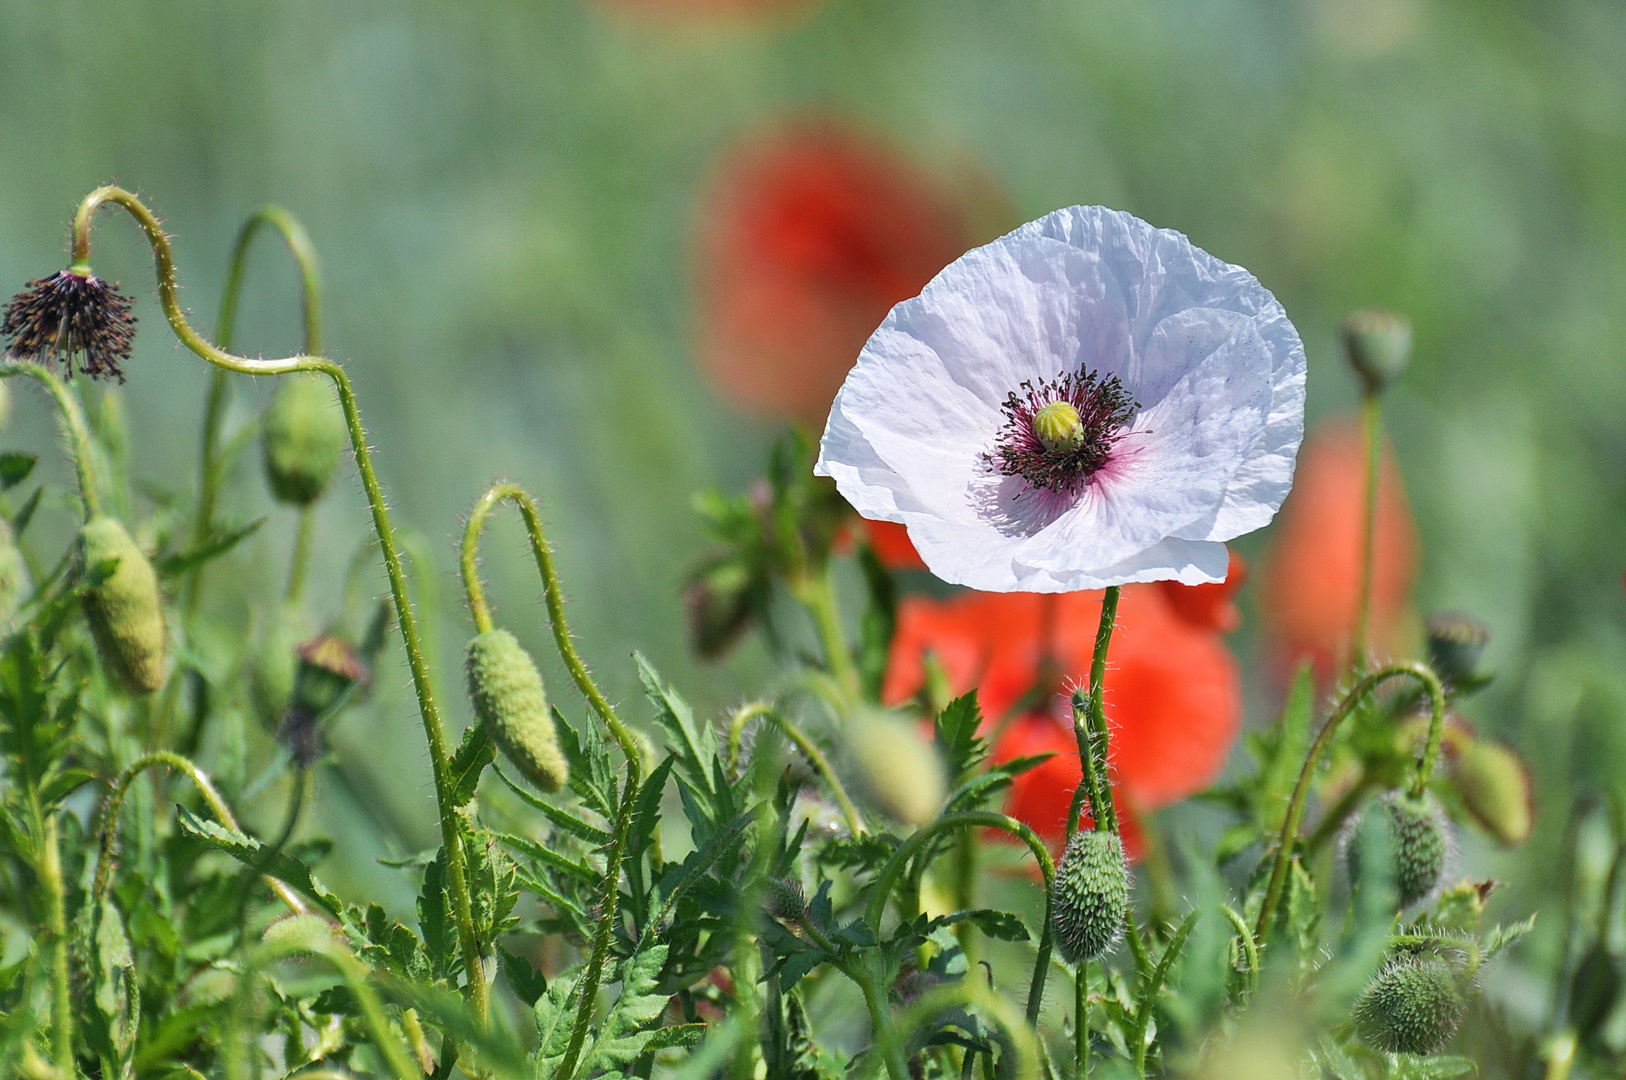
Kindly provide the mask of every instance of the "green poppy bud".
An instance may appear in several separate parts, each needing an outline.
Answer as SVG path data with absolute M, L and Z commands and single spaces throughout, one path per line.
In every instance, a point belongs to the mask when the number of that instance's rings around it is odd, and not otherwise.
M 1377 819 L 1388 831 L 1397 897 L 1400 907 L 1408 907 L 1423 900 L 1438 886 L 1445 872 L 1451 845 L 1449 823 L 1435 798 L 1426 792 L 1421 798 L 1414 798 L 1405 792 L 1393 791 L 1380 796 L 1354 822 L 1344 845 L 1346 868 L 1352 884 L 1361 880 L 1360 828 L 1367 815 L 1377 813 Z
M 257 648 L 250 661 L 249 686 L 253 707 L 261 722 L 268 729 L 275 730 L 292 700 L 296 678 L 298 648 L 302 635 L 302 621 L 295 610 L 284 606 L 276 612 L 263 628 Z
M 83 607 L 102 662 L 114 682 L 131 694 L 148 694 L 160 688 L 166 679 L 167 635 L 157 578 L 152 566 L 120 521 L 100 514 L 83 525 L 78 536 L 81 573 L 87 573 L 108 562 L 116 564 L 109 576 L 84 594 Z
M 1479 663 L 1489 639 L 1489 628 L 1482 622 L 1469 615 L 1457 611 L 1431 615 L 1426 624 L 1430 661 L 1439 677 L 1449 685 L 1471 682 L 1477 674 Z
M 783 922 L 798 922 L 803 918 L 806 908 L 805 895 L 800 883 L 786 878 L 774 876 L 767 879 L 764 889 L 765 908 L 770 916 Z
M 569 766 L 561 750 L 542 679 L 531 657 L 509 631 L 495 628 L 475 636 L 468 645 L 466 664 L 468 688 L 477 716 L 503 754 L 537 787 L 552 792 L 568 781 Z
M 946 792 L 942 764 L 933 746 L 923 738 L 915 724 L 898 716 L 878 710 L 866 710 L 854 716 L 850 728 L 850 745 L 869 791 L 884 808 L 900 821 L 917 826 L 931 820 L 941 808 Z
M 1518 755 L 1506 746 L 1493 740 L 1476 739 L 1458 748 L 1450 759 L 1450 774 L 1462 799 L 1463 806 L 1478 824 L 1502 845 L 1515 848 L 1525 842 L 1533 830 L 1533 792 L 1528 770 Z
M 1063 959 L 1076 966 L 1101 956 L 1116 942 L 1123 928 L 1129 895 L 1129 874 L 1121 839 L 1111 832 L 1084 830 L 1076 833 L 1068 842 L 1055 875 L 1051 922 L 1056 947 Z
M 283 377 L 262 417 L 261 430 L 263 463 L 268 484 L 276 500 L 298 506 L 308 506 L 320 497 L 336 472 L 346 441 L 346 426 L 328 378 L 313 372 L 303 372 Z
M 1347 358 L 1370 392 L 1379 392 L 1403 374 L 1408 362 L 1412 344 L 1412 326 L 1405 316 L 1378 309 L 1354 311 L 1346 317 L 1342 327 L 1342 338 Z
M 0 517 L 0 635 L 10 631 L 13 616 L 32 590 L 32 582 L 27 566 L 8 522 Z
M 335 939 L 334 927 L 320 916 L 309 914 L 295 914 L 274 921 L 263 931 L 262 940 L 274 953 L 285 954 L 317 952 L 329 947 Z
M 353 686 L 370 682 L 371 672 L 350 644 L 338 635 L 328 633 L 300 646 L 290 704 L 292 708 L 315 717 L 332 707 Z
M 1377 1050 L 1397 1053 L 1432 1054 L 1444 1047 L 1454 1035 L 1467 1006 L 1451 967 L 1440 959 L 1423 956 L 1408 956 L 1391 961 L 1359 995 L 1352 1008 L 1352 1019 L 1362 1040 Z

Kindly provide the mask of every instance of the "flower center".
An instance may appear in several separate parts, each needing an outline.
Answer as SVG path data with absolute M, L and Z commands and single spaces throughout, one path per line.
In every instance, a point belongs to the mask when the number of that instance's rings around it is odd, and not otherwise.
M 1093 371 L 1080 371 L 1037 384 L 1024 380 L 1019 392 L 1011 392 L 1002 407 L 1006 421 L 996 436 L 995 449 L 986 457 L 1002 475 L 1022 477 L 1033 488 L 1069 496 L 1078 494 L 1110 460 L 1115 446 L 1139 408 L 1115 374 L 1102 377 Z

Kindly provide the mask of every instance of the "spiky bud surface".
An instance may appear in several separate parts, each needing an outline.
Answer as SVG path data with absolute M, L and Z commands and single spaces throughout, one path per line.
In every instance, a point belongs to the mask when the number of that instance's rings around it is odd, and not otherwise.
M 1350 313 L 1344 321 L 1341 334 L 1348 361 L 1371 392 L 1379 392 L 1404 373 L 1409 359 L 1412 343 L 1412 325 L 1405 316 L 1379 309 L 1366 309 Z
M 1425 956 L 1412 956 L 1391 960 L 1357 998 L 1352 1008 L 1352 1019 L 1362 1040 L 1375 1049 L 1393 1053 L 1432 1054 L 1443 1048 L 1455 1034 L 1467 1005 L 1452 968 L 1441 959 Z
M 851 721 L 849 744 L 870 792 L 885 809 L 900 821 L 917 827 L 932 819 L 941 807 L 947 792 L 942 763 L 936 751 L 912 722 L 879 710 L 865 710 L 856 714 Z
M 1362 824 L 1371 814 L 1387 830 L 1397 899 L 1401 907 L 1408 907 L 1423 900 L 1438 886 L 1445 872 L 1451 848 L 1450 826 L 1437 800 L 1430 793 L 1416 798 L 1403 791 L 1391 791 L 1373 801 L 1353 824 L 1344 847 L 1347 872 L 1352 883 L 1360 883 L 1362 871 L 1360 833 Z
M 776 919 L 787 922 L 796 922 L 801 920 L 805 914 L 806 904 L 804 892 L 800 883 L 787 878 L 773 876 L 766 880 L 764 888 L 764 904 L 769 915 Z
M 102 663 L 115 682 L 129 693 L 139 695 L 154 692 L 164 684 L 167 653 L 167 635 L 157 577 L 149 561 L 121 522 L 100 514 L 81 527 L 78 539 L 78 554 L 82 574 L 110 562 L 116 564 L 108 576 L 85 592 L 82 605 Z
M 1129 874 L 1121 838 L 1109 832 L 1087 830 L 1076 833 L 1068 842 L 1056 872 L 1052 902 L 1052 928 L 1058 953 L 1070 964 L 1078 965 L 1099 957 L 1115 943 L 1122 931 L 1129 898 Z
M 274 497 L 282 502 L 305 507 L 320 498 L 336 471 L 346 442 L 346 427 L 329 379 L 315 372 L 303 372 L 283 377 L 263 415 L 261 435 L 263 462 L 268 485 Z
M 0 517 L 0 634 L 9 632 L 13 616 L 32 589 L 31 575 L 8 522 Z
M 1493 740 L 1476 739 L 1457 750 L 1450 761 L 1450 773 L 1466 809 L 1478 824 L 1504 846 L 1515 847 L 1525 842 L 1533 832 L 1533 796 L 1530 775 L 1522 759 L 1511 749 Z
M 468 689 L 478 718 L 503 754 L 537 787 L 552 792 L 568 780 L 569 766 L 561 750 L 542 679 L 532 659 L 512 634 L 500 628 L 478 634 L 468 645 L 466 663 Z

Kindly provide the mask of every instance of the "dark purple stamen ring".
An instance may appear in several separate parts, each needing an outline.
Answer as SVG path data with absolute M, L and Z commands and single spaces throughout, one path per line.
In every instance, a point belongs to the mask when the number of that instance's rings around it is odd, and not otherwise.
M 1033 488 L 1069 497 L 1080 495 L 1093 477 L 1110 462 L 1114 448 L 1140 408 L 1116 375 L 1099 376 L 1095 371 L 1079 371 L 1038 383 L 1022 381 L 1020 393 L 1011 391 L 1001 408 L 1006 420 L 996 437 L 995 450 L 987 457 L 1001 475 L 1022 477 Z M 1034 417 L 1042 408 L 1061 400 L 1077 409 L 1084 434 L 1074 447 L 1053 450 L 1044 446 L 1034 428 Z

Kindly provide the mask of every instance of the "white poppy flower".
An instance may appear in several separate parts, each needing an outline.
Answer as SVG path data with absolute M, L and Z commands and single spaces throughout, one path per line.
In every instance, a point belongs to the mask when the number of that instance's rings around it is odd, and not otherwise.
M 1267 524 L 1287 495 L 1302 434 L 1306 367 L 1302 342 L 1279 303 L 1252 275 L 1195 247 L 1182 235 L 1103 207 L 1073 207 L 1052 213 L 954 261 L 915 298 L 897 305 L 867 343 L 833 404 L 815 472 L 833 477 L 842 493 L 864 517 L 903 523 L 926 565 L 941 579 L 987 591 L 1061 592 L 1170 578 L 1189 585 L 1225 579 L 1228 540 Z

